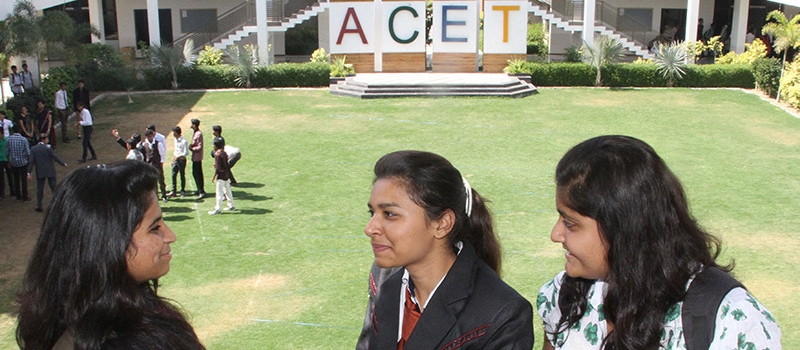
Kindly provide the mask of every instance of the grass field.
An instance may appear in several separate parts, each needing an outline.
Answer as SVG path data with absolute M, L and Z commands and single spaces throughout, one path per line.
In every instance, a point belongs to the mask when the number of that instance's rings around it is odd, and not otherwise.
M 555 220 L 553 174 L 556 163 L 571 145 L 600 134 L 628 134 L 651 144 L 683 182 L 694 214 L 705 228 L 724 239 L 723 263 L 735 258 L 735 274 L 775 316 L 782 328 L 784 348 L 800 348 L 800 288 L 790 280 L 800 274 L 800 134 L 800 120 L 753 95 L 737 90 L 654 89 L 650 90 L 544 89 L 537 95 L 521 99 L 467 98 L 360 100 L 330 95 L 327 90 L 250 91 L 135 95 L 135 104 L 127 104 L 127 97 L 110 97 L 95 105 L 96 133 L 108 146 L 101 148 L 101 160 L 124 158 L 124 151 L 113 144 L 107 131 L 116 126 L 124 133 L 142 130 L 152 120 L 162 133 L 177 123 L 189 133 L 189 118 L 200 118 L 209 145 L 212 124 L 222 124 L 227 143 L 241 148 L 243 157 L 233 170 L 241 186 L 232 188 L 238 212 L 209 217 L 215 200 L 178 199 L 162 205 L 166 221 L 177 234 L 171 272 L 161 280 L 163 294 L 181 303 L 208 349 L 353 349 L 366 308 L 367 278 L 372 256 L 368 238 L 363 234 L 374 161 L 384 154 L 398 149 L 420 149 L 438 153 L 449 159 L 481 194 L 490 200 L 504 252 L 503 278 L 533 303 L 539 287 L 563 268 L 563 249 L 548 238 Z M 19 282 L 4 278 L 0 319 L 0 348 L 14 348 L 11 288 Z M 211 160 L 205 160 L 206 192 L 213 192 Z M 59 150 L 75 160 L 80 146 L 73 143 Z M 541 347 L 542 332 L 538 318 L 534 320 L 537 349 Z M 195 190 L 188 167 L 188 189 Z

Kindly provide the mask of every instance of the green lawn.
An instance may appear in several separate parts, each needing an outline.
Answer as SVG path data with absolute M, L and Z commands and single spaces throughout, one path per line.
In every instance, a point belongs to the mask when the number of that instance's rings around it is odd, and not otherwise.
M 800 348 L 799 287 L 789 281 L 800 274 L 800 126 L 800 120 L 749 93 L 736 90 L 693 90 L 679 89 L 619 90 L 615 89 L 542 89 L 538 95 L 521 99 L 467 98 L 360 100 L 330 95 L 327 90 L 304 90 L 135 95 L 136 104 L 127 104 L 127 97 L 113 97 L 97 104 L 93 112 L 105 139 L 107 130 L 143 113 L 155 119 L 161 132 L 178 122 L 188 131 L 188 118 L 200 118 L 209 144 L 212 124 L 222 124 L 227 143 L 241 148 L 243 157 L 233 170 L 241 185 L 232 189 L 238 212 L 209 217 L 215 200 L 181 199 L 162 205 L 166 220 L 177 235 L 171 272 L 162 279 L 162 294 L 179 302 L 188 313 L 199 335 L 209 349 L 353 349 L 366 307 L 367 278 L 373 254 L 362 228 L 369 218 L 366 204 L 371 186 L 373 164 L 382 154 L 401 149 L 422 149 L 448 157 L 482 195 L 490 199 L 504 252 L 503 278 L 534 304 L 538 288 L 563 268 L 563 248 L 549 241 L 549 232 L 555 221 L 553 173 L 557 161 L 574 144 L 599 134 L 628 134 L 650 143 L 684 183 L 694 214 L 703 226 L 724 240 L 723 260 L 736 259 L 735 275 L 772 311 L 782 328 L 784 348 Z M 0 348 L 13 348 L 13 315 L 0 314 Z M 211 160 L 204 161 L 207 192 L 213 192 Z M 542 331 L 537 317 L 535 335 L 540 349 Z M 124 158 L 122 149 L 111 149 L 108 153 Z

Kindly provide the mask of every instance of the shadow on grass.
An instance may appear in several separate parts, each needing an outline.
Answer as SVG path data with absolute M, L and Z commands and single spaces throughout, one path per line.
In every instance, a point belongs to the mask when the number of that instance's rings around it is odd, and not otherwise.
M 265 186 L 265 185 L 261 183 L 243 182 L 238 182 L 236 186 L 231 186 L 234 188 L 260 188 Z
M 273 213 L 273 211 L 269 209 L 259 208 L 237 208 L 237 209 L 234 213 L 238 212 L 239 213 L 246 215 L 260 215 Z
M 10 279 L 0 279 L 0 300 L 0 314 L 8 314 L 16 318 L 18 311 L 18 306 L 16 302 L 16 293 L 22 285 L 22 279 L 8 278 Z
M 193 211 L 193 209 L 188 207 L 163 207 L 161 208 L 163 213 L 171 213 L 169 214 L 176 213 L 188 213 Z

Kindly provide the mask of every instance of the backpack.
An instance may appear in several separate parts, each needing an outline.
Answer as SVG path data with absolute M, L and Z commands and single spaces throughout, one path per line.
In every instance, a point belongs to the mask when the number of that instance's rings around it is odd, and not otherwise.
M 733 289 L 738 287 L 745 288 L 742 284 L 724 271 L 716 267 L 707 267 L 701 273 L 697 274 L 686 293 L 681 312 L 686 349 L 691 350 L 708 349 L 713 340 L 715 329 L 715 319 L 720 305 L 725 296 Z

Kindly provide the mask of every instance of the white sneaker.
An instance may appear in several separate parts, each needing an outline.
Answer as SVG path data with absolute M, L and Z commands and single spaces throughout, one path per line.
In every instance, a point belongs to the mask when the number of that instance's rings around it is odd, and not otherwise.
M 223 208 L 223 210 L 227 211 L 231 211 L 236 210 L 235 207 L 225 207 L 227 208 Z
M 210 215 L 216 215 L 221 213 L 221 211 L 219 210 L 212 210 L 207 213 Z

